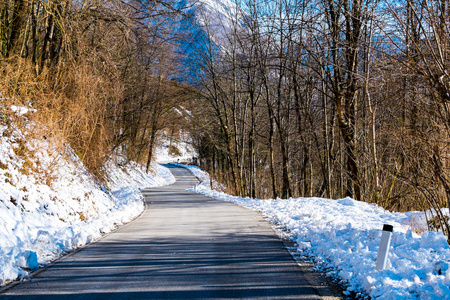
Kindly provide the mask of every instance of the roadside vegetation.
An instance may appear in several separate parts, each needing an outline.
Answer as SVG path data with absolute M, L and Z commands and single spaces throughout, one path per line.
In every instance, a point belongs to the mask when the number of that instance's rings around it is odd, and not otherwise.
M 202 58 L 198 62 L 199 101 L 205 104 L 197 114 L 199 120 L 194 135 L 202 168 L 209 171 L 215 179 L 225 184 L 231 194 L 256 198 L 325 197 L 334 199 L 349 196 L 355 199 L 377 204 L 389 210 L 404 211 L 416 210 L 427 211 L 430 229 L 438 228 L 450 237 L 449 222 L 444 207 L 450 207 L 449 147 L 450 101 L 450 14 L 449 1 L 375 1 L 369 0 L 267 1 L 243 0 L 223 18 L 203 18 L 204 30 Z M 219 52 L 211 47 L 221 41 Z
M 190 89 L 170 79 L 179 70 L 174 58 L 177 35 L 168 29 L 177 21 L 186 7 L 176 3 L 128 1 L 62 1 L 0 0 L 0 74 L 1 122 L 5 125 L 13 123 L 21 127 L 20 117 L 10 110 L 11 106 L 24 107 L 36 110 L 32 117 L 35 127 L 27 131 L 41 138 L 53 138 L 71 147 L 93 174 L 101 179 L 102 165 L 112 152 L 118 149 L 130 159 L 145 164 L 148 171 L 158 136 L 164 130 L 175 135 L 179 133 L 180 110 L 176 110 L 187 98 Z

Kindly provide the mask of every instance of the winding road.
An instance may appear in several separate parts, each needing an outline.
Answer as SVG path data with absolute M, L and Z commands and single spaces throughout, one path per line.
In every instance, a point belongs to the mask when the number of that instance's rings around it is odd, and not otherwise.
M 115 232 L 88 246 L 65 257 L 56 263 L 33 276 L 32 280 L 14 284 L 0 294 L 0 299 L 205 299 L 334 299 L 325 286 L 314 284 L 291 257 L 268 223 L 257 213 L 238 206 L 186 191 L 197 183 L 196 178 L 186 169 L 168 165 L 178 182 L 170 186 L 143 190 L 147 208 L 139 218 Z

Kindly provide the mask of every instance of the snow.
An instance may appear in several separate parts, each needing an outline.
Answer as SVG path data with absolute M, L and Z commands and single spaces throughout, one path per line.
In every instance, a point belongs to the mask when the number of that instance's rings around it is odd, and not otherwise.
M 13 112 L 17 114 L 15 115 L 21 116 L 28 113 L 29 111 L 36 112 L 36 110 L 28 108 L 29 107 L 19 106 L 11 105 L 11 107 L 10 107 Z
M 239 21 L 240 15 L 245 15 L 245 13 L 240 6 L 235 4 L 233 1 L 225 0 L 201 0 L 199 1 L 194 1 L 196 8 L 196 21 L 203 30 L 209 34 L 212 41 L 223 50 L 230 48 L 229 34 L 235 26 L 241 29 L 242 27 Z
M 171 153 L 169 153 L 170 145 L 170 137 L 166 134 L 162 134 L 158 141 L 158 146 L 155 151 L 156 153 L 155 158 L 155 162 L 163 164 L 163 163 L 180 162 L 191 162 L 193 158 L 197 156 L 197 155 L 193 147 L 192 142 L 189 136 L 186 132 L 181 131 L 178 138 L 172 138 L 172 147 L 176 147 L 180 153 L 178 155 L 174 155 Z M 186 113 L 190 113 L 186 109 Z
M 240 205 L 261 212 L 271 220 L 285 229 L 292 240 L 296 241 L 297 253 L 314 261 L 317 269 L 338 280 L 346 287 L 345 295 L 356 295 L 364 298 L 385 299 L 450 299 L 450 249 L 445 236 L 439 232 L 427 231 L 425 215 L 421 212 L 396 213 L 387 211 L 376 205 L 358 201 L 348 198 L 335 200 L 318 198 L 274 199 L 255 199 L 235 197 L 210 189 L 209 176 L 196 167 L 185 166 L 204 182 L 195 187 L 195 192 Z M 386 269 L 376 271 L 375 267 L 383 224 L 391 224 L 394 229 Z
M 225 19 L 233 18 L 235 17 L 233 13 L 239 10 L 238 6 L 231 1 L 227 0 L 213 0 L 215 1 L 207 0 L 201 0 L 195 2 L 197 6 L 201 7 L 209 13 L 211 20 L 218 20 L 222 21 Z
M 102 183 L 97 182 L 80 161 L 77 155 L 66 146 L 64 152 L 49 139 L 33 139 L 12 126 L 0 126 L 0 284 L 5 284 L 18 278 L 27 278 L 32 271 L 75 249 L 79 248 L 139 216 L 145 208 L 139 188 L 172 184 L 175 180 L 168 168 L 154 164 L 152 173 L 147 174 L 141 166 L 118 155 L 106 162 L 104 170 L 106 181 Z M 236 197 L 211 189 L 209 175 L 196 166 L 184 166 L 191 170 L 202 182 L 193 189 L 197 192 L 261 212 L 275 223 L 280 225 L 295 243 L 298 253 L 314 261 L 317 269 L 342 282 L 346 288 L 345 294 L 377 299 L 450 299 L 450 248 L 444 234 L 427 230 L 424 212 L 392 213 L 375 205 L 346 198 L 337 200 L 320 198 L 272 199 L 253 199 Z M 383 224 L 390 224 L 394 227 L 386 270 L 376 270 L 375 266 Z M 187 142 L 176 144 L 185 159 L 195 155 Z M 163 143 L 159 153 L 158 161 L 179 159 L 164 153 L 168 147 Z M 18 107 L 12 109 L 20 116 L 27 115 L 28 110 Z M 224 188 L 213 181 L 213 187 Z
M 107 181 L 103 183 L 98 183 L 83 165 L 76 154 L 69 147 L 58 148 L 48 139 L 33 139 L 12 125 L 8 126 L 0 125 L 0 285 L 16 279 L 27 278 L 31 271 L 47 264 L 72 250 L 79 248 L 139 216 L 144 210 L 143 196 L 138 189 L 174 183 L 175 179 L 168 169 L 156 164 L 152 165 L 153 173 L 147 174 L 143 167 L 133 162 L 127 162 L 119 155 L 107 162 L 104 170 Z M 20 116 L 28 113 L 28 109 L 17 107 L 11 108 Z

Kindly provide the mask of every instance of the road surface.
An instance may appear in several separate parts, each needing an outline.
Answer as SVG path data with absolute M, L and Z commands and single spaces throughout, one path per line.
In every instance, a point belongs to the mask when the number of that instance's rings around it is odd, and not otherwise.
M 174 185 L 144 190 L 147 209 L 138 219 L 102 239 L 63 259 L 35 275 L 31 281 L 16 284 L 0 294 L 0 299 L 194 299 L 324 299 L 319 295 L 327 295 L 326 288 L 318 285 L 313 286 L 286 250 L 267 222 L 257 213 L 235 205 L 185 191 L 198 183 L 187 169 L 169 166 L 178 181 Z

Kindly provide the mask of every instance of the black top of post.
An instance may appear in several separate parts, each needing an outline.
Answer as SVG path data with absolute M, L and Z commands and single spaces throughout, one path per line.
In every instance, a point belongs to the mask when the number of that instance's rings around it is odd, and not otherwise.
M 384 224 L 383 227 L 383 231 L 387 231 L 391 232 L 393 231 L 393 227 L 392 225 Z

